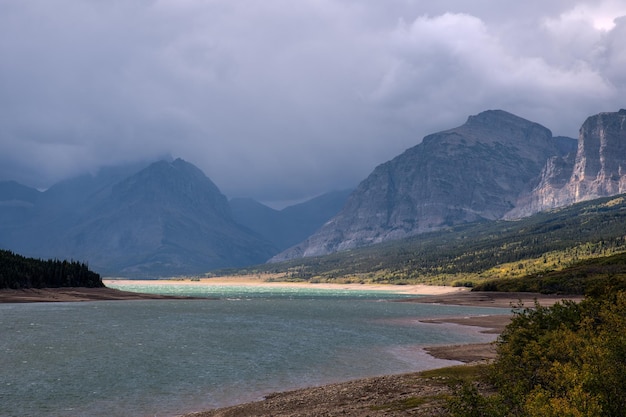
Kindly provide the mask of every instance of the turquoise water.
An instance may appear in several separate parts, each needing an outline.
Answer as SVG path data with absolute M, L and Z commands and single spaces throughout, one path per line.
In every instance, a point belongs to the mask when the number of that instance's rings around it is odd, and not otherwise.
M 111 280 L 106 286 L 126 291 L 169 295 L 234 299 L 241 298 L 309 298 L 313 297 L 318 298 L 382 299 L 416 298 L 416 295 L 406 295 L 383 290 L 360 290 L 352 288 L 348 289 L 339 288 L 333 289 L 311 286 L 286 286 L 230 285 L 209 285 L 205 283 L 189 283 L 177 285 L 170 283 L 159 284 L 157 280 L 147 285 L 141 281 L 135 283 L 127 281 L 120 283 Z
M 0 304 L 0 416 L 168 416 L 258 399 L 271 392 L 383 374 L 407 372 L 440 366 L 449 362 L 432 359 L 419 346 L 493 340 L 493 336 L 480 334 L 475 329 L 461 326 L 419 323 L 419 318 L 501 313 L 509 309 L 474 308 L 389 302 L 398 295 L 371 293 L 295 292 L 291 289 L 262 292 L 232 287 L 221 294 L 211 293 L 217 300 L 175 300 L 111 301 L 76 303 Z M 192 291 L 168 286 L 169 291 Z

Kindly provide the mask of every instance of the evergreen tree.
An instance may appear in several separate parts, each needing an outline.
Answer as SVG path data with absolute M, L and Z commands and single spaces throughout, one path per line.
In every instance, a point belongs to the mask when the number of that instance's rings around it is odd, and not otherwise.
M 74 287 L 89 287 L 93 288 L 104 287 L 100 275 L 88 269 L 86 264 L 74 261 L 60 260 L 43 260 L 24 257 L 5 250 L 0 250 L 0 289 L 41 288 Z

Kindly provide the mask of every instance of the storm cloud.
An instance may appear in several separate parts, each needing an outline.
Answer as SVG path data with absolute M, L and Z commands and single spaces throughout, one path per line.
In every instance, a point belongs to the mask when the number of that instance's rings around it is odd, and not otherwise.
M 623 1 L 530 0 L 526 1 L 310 0 L 113 0 L 104 2 L 93 0 L 0 0 L 0 180 L 11 179 L 42 188 L 66 177 L 108 165 L 173 155 L 198 165 L 230 197 L 252 197 L 271 204 L 310 197 L 326 191 L 354 186 L 378 165 L 421 141 L 424 135 L 463 124 L 467 116 L 488 109 L 503 109 L 547 126 L 556 135 L 577 136 L 579 127 L 588 115 L 626 107 L 626 7 Z

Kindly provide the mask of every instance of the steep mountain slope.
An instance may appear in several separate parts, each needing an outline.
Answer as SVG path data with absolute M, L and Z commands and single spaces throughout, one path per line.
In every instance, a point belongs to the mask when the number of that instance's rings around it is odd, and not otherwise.
M 32 256 L 46 256 L 49 251 L 45 248 L 51 245 L 50 241 L 61 235 L 81 217 L 95 208 L 101 206 L 109 195 L 114 184 L 146 167 L 148 162 L 139 163 L 102 168 L 94 175 L 86 174 L 63 181 L 54 185 L 43 192 L 15 183 L 19 188 L 28 190 L 20 194 L 30 196 L 28 201 L 23 200 L 17 209 L 13 209 L 13 215 L 6 210 L 0 210 L 0 247 L 17 251 Z M 0 201 L 12 198 L 6 187 L 0 187 Z M 73 254 L 66 254 L 69 259 Z
M 177 158 L 174 162 L 159 161 L 119 181 L 96 181 L 85 178 L 75 180 L 62 186 L 67 190 L 84 190 L 88 198 L 80 198 L 73 192 L 60 192 L 58 187 L 54 192 L 58 195 L 45 201 L 38 209 L 43 213 L 51 206 L 50 213 L 41 215 L 19 230 L 21 236 L 13 240 L 12 248 L 28 255 L 49 258 L 59 257 L 77 259 L 89 262 L 90 267 L 104 274 L 126 276 L 162 276 L 205 272 L 215 268 L 264 262 L 276 251 L 270 243 L 234 222 L 226 197 L 197 167 Z
M 425 137 L 421 144 L 409 149 L 394 159 L 377 167 L 358 187 L 348 200 L 342 211 L 323 226 L 321 230 L 303 242 L 274 257 L 273 262 L 292 258 L 321 255 L 343 250 L 406 237 L 458 224 L 482 220 L 497 220 L 513 208 L 519 195 L 530 190 L 546 162 L 552 156 L 559 155 L 567 148 L 562 139 L 554 140 L 550 131 L 545 127 L 500 110 L 491 110 L 469 117 L 465 125 Z
M 318 257 L 295 259 L 255 267 L 255 272 L 284 273 L 291 280 L 312 280 L 316 282 L 371 282 L 394 283 L 410 282 L 436 284 L 465 284 L 469 281 L 476 283 L 489 279 L 521 277 L 531 274 L 543 275 L 548 271 L 562 269 L 580 260 L 626 252 L 626 194 L 573 204 L 569 206 L 540 213 L 515 221 L 498 220 L 468 223 L 403 239 L 384 242 L 379 244 L 334 253 Z
M 626 192 L 626 110 L 622 109 L 618 112 L 601 113 L 590 117 L 585 121 L 580 130 L 577 152 L 563 157 L 557 156 L 550 158 L 542 172 L 538 185 L 531 191 L 520 198 L 516 208 L 506 215 L 510 218 L 520 218 L 547 209 L 569 205 L 578 202 L 605 196 L 610 196 Z
M 25 186 L 13 181 L 4 181 L 0 183 L 0 228 L 9 228 L 14 227 L 19 224 L 22 224 L 32 218 L 35 208 L 39 201 L 41 194 L 38 190 Z M 0 235 L 0 249 L 3 245 L 3 240 L 6 239 L 6 235 Z
M 36 189 L 22 185 L 14 181 L 0 181 L 0 206 L 4 207 L 13 205 L 16 206 L 32 206 L 38 199 L 41 193 Z
M 280 251 L 302 241 L 312 234 L 331 218 L 338 213 L 345 203 L 351 190 L 329 192 L 302 203 L 287 207 L 281 210 L 275 210 L 251 199 L 238 198 L 230 201 L 231 208 L 236 221 L 261 235 L 272 242 Z

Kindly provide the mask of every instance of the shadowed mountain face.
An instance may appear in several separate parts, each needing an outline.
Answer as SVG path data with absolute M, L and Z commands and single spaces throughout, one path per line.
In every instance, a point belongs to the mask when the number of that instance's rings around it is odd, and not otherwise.
M 133 169 L 128 177 L 118 170 L 103 172 L 95 177 L 85 176 L 59 185 L 41 194 L 38 203 L 27 220 L 15 225 L 8 231 L 5 227 L 3 246 L 31 256 L 69 258 L 87 261 L 93 269 L 104 274 L 126 276 L 162 276 L 198 273 L 221 267 L 238 266 L 264 262 L 277 250 L 270 243 L 234 222 L 226 198 L 212 182 L 196 167 L 178 158 L 172 162 L 160 161 L 141 169 Z
M 515 203 L 520 195 L 531 190 L 548 159 L 561 154 L 572 146 L 564 139 L 554 140 L 551 133 L 547 128 L 503 111 L 485 111 L 476 116 L 471 116 L 465 124 L 457 128 L 426 136 L 421 144 L 409 149 L 394 159 L 377 167 L 358 187 L 348 200 L 342 211 L 308 239 L 274 257 L 272 262 L 306 256 L 314 256 L 414 235 L 461 223 L 498 219 L 515 207 Z
M 276 210 L 266 206 L 254 200 L 240 198 L 231 200 L 230 204 L 236 221 L 268 239 L 281 251 L 302 241 L 314 233 L 327 221 L 339 212 L 345 203 L 351 190 L 329 192 L 302 203 L 287 207 L 281 210 Z
M 22 223 L 30 219 L 40 198 L 40 192 L 33 188 L 27 187 L 13 181 L 8 181 L 4 182 L 0 182 L 0 230 L 13 227 L 14 225 Z M 6 236 L 0 235 L 0 247 L 3 247 L 3 239 L 6 239 Z

